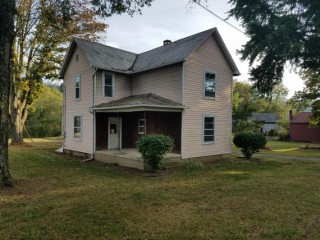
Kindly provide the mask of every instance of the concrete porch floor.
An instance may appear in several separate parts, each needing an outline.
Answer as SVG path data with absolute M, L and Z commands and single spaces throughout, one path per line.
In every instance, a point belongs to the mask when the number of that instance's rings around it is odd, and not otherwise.
M 95 158 L 96 160 L 108 163 L 117 164 L 121 166 L 136 168 L 143 170 L 149 170 L 150 166 L 146 163 L 144 161 L 141 155 L 136 148 L 127 148 L 125 149 L 121 149 L 120 151 L 116 149 L 114 150 L 97 150 L 96 153 Z M 173 153 L 169 153 L 164 156 L 164 158 L 162 161 L 163 165 L 175 163 L 180 163 L 181 161 L 181 155 L 179 154 Z

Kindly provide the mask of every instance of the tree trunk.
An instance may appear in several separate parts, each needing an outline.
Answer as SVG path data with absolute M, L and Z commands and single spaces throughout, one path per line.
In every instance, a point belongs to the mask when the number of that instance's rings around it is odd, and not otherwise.
M 19 110 L 16 108 L 11 106 L 11 128 L 12 132 L 11 136 L 12 136 L 11 144 L 23 144 L 24 142 L 23 138 L 24 140 L 23 132 L 25 120 L 23 119 L 22 118 L 21 114 L 19 114 Z
M 9 187 L 13 186 L 13 181 L 11 175 L 9 171 L 8 154 L 8 138 L 9 116 L 9 106 L 10 80 L 10 68 L 11 52 L 14 36 L 14 27 L 15 5 L 15 0 L 7 0 L 5 1 L 0 1 L 0 176 L 0 180 L 4 185 Z

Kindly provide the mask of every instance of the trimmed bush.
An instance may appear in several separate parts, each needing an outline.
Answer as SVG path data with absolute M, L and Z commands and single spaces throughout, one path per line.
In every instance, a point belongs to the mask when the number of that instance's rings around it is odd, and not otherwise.
M 241 148 L 241 151 L 246 159 L 250 159 L 254 153 L 256 153 L 265 146 L 267 141 L 266 140 L 265 136 L 259 133 L 249 132 L 243 132 L 235 135 L 233 142 L 238 148 Z
M 143 158 L 147 161 L 148 164 L 150 164 L 153 170 L 157 170 L 161 169 L 161 160 L 162 160 L 165 153 L 171 152 L 174 146 L 174 141 L 170 136 L 160 135 L 143 135 L 137 142 L 138 151 L 142 154 Z

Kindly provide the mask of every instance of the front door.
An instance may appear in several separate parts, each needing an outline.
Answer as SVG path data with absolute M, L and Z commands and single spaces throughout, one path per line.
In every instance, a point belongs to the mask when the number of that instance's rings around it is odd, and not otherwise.
M 121 118 L 119 117 L 109 117 L 108 126 L 108 149 L 117 149 L 121 148 Z

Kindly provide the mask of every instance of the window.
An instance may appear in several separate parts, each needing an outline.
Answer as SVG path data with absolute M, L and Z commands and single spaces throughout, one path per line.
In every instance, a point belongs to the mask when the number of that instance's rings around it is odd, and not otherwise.
M 204 115 L 203 118 L 203 142 L 206 143 L 213 143 L 214 141 L 214 127 L 215 117 L 211 115 Z
M 209 98 L 215 98 L 215 86 L 216 74 L 211 72 L 205 72 L 204 81 L 204 97 Z
M 74 116 L 74 138 L 77 139 L 81 139 L 82 123 L 82 121 L 81 116 Z
M 80 76 L 76 76 L 75 79 L 75 99 L 80 99 Z
M 138 134 L 145 134 L 145 120 L 143 119 L 139 119 L 138 122 Z
M 113 97 L 113 87 L 114 83 L 113 79 L 113 75 L 108 73 L 104 73 L 103 76 L 103 96 L 106 97 Z

